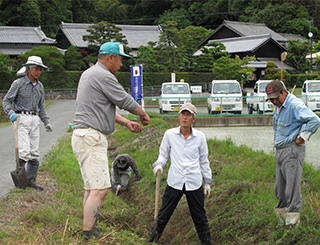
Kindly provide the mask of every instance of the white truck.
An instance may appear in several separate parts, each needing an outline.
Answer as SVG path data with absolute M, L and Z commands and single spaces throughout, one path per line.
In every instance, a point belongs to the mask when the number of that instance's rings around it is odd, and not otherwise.
M 259 114 L 261 114 L 265 112 L 272 112 L 274 108 L 274 105 L 269 101 L 267 101 L 267 95 L 265 89 L 267 84 L 273 80 L 259 80 L 255 83 L 254 88 L 254 92 L 251 94 L 247 94 L 247 98 L 246 101 L 248 108 L 248 113 L 253 115 L 253 111 L 255 111 Z
M 301 94 L 301 98 L 304 103 L 313 111 L 316 112 L 316 111 L 320 111 L 320 80 L 306 80 L 303 84 Z
M 213 79 L 209 97 L 207 99 L 208 114 L 217 114 L 225 112 L 237 114 L 241 114 L 243 108 L 242 95 L 242 91 L 239 82 L 235 80 L 214 80 Z
M 186 103 L 191 103 L 191 93 L 190 88 L 188 83 L 176 82 L 178 83 L 172 82 L 166 82 L 168 83 L 163 83 L 161 88 L 160 95 L 159 104 L 159 108 L 160 114 L 162 114 L 166 112 L 178 112 L 181 106 Z

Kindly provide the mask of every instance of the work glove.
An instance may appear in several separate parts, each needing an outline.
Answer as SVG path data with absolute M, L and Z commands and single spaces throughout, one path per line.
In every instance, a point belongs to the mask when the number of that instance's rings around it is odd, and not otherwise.
M 18 114 L 14 113 L 9 116 L 11 117 L 9 117 L 12 122 L 16 121 L 17 117 L 17 115 Z
M 120 191 L 122 189 L 121 185 L 117 185 L 116 191 Z
M 153 170 L 154 174 L 157 175 L 158 170 L 160 170 L 160 174 L 164 173 L 163 172 L 163 169 L 161 165 L 162 164 L 159 164 L 155 166 Z
M 209 196 L 211 191 L 211 188 L 209 184 L 205 184 L 204 188 L 204 192 L 205 196 Z
M 49 123 L 45 125 L 46 131 L 48 132 L 52 132 L 53 130 L 53 128 L 51 124 Z

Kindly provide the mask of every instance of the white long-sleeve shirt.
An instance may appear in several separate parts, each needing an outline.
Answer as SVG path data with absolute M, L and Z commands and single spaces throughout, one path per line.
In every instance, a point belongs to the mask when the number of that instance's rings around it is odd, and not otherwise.
M 168 174 L 167 182 L 169 186 L 175 189 L 182 190 L 184 185 L 187 191 L 192 191 L 198 189 L 202 185 L 202 181 L 208 184 L 213 183 L 211 170 L 208 158 L 208 149 L 205 135 L 200 131 L 192 128 L 192 132 L 186 141 L 184 137 L 181 133 L 179 126 L 168 130 L 165 133 L 162 140 L 157 161 L 153 164 L 153 168 L 160 163 L 163 169 L 170 156 L 171 162 Z

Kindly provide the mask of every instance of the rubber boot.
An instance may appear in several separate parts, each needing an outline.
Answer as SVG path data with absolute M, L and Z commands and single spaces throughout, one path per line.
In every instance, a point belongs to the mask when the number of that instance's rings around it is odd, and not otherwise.
M 89 231 L 83 231 L 83 238 L 86 242 L 93 238 L 98 239 L 100 238 L 99 231 L 99 229 L 97 225 L 97 220 L 96 220 L 91 230 Z
M 213 244 L 211 242 L 211 236 L 209 226 L 207 222 L 206 224 L 199 226 L 198 224 L 196 227 L 197 233 L 202 245 L 209 245 Z
M 293 213 L 286 213 L 285 216 L 285 223 L 288 228 L 292 228 L 293 226 L 301 224 L 300 223 L 300 213 L 296 212 L 291 212 Z
M 155 229 L 155 220 L 154 222 L 153 220 L 152 225 L 149 231 L 149 238 L 148 242 L 152 243 L 153 242 L 157 243 L 160 238 L 162 234 L 162 231 L 157 231 L 159 230 Z
M 28 161 L 27 174 L 29 182 L 28 183 L 28 187 L 34 188 L 34 189 L 42 191 L 44 187 L 37 185 L 36 181 L 39 164 L 39 161 L 35 159 L 33 159 Z
M 25 165 L 26 161 L 22 159 L 19 158 L 19 166 L 20 168 L 25 167 Z
M 284 225 L 285 216 L 286 208 L 274 208 L 274 211 L 279 220 L 278 224 L 277 226 L 279 227 Z

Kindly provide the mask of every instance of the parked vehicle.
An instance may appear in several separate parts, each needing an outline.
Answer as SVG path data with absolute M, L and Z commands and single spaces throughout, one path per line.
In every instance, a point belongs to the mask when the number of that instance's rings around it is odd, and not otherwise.
M 254 92 L 251 94 L 247 95 L 246 104 L 247 102 L 248 110 L 249 114 L 253 114 L 253 111 L 255 111 L 259 114 L 261 114 L 265 112 L 269 112 L 273 111 L 274 107 L 274 105 L 269 101 L 267 101 L 267 95 L 265 89 L 267 84 L 273 80 L 259 80 L 255 83 L 254 88 Z
M 320 80 L 306 80 L 303 84 L 302 88 L 301 97 L 301 98 L 306 105 L 313 111 L 320 111 Z
M 179 111 L 180 107 L 184 104 L 187 103 L 191 103 L 191 93 L 190 88 L 188 83 L 174 83 L 166 82 L 168 83 L 163 83 L 161 88 L 160 95 L 159 104 L 159 108 L 160 114 L 162 114 L 166 112 L 172 112 Z
M 213 80 L 210 92 L 210 96 L 207 100 L 208 114 L 216 114 L 226 112 L 237 114 L 241 114 L 243 106 L 242 99 L 242 93 L 240 85 L 238 81 L 234 80 Z

